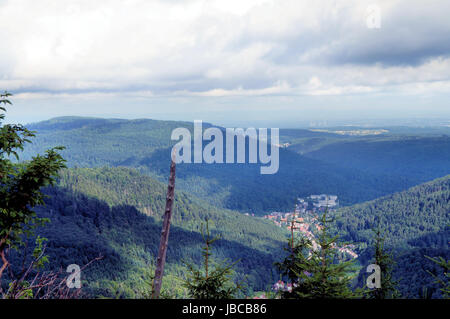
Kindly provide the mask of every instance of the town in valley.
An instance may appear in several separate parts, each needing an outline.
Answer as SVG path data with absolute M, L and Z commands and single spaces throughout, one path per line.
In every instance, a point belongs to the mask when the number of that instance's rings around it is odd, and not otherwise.
M 285 228 L 290 232 L 303 235 L 310 240 L 314 250 L 318 247 L 316 240 L 316 236 L 319 230 L 320 231 L 322 226 L 319 220 L 319 214 L 323 213 L 326 211 L 331 215 L 339 206 L 338 196 L 334 195 L 320 194 L 322 195 L 311 195 L 305 198 L 297 198 L 297 202 L 294 211 L 290 212 L 273 212 L 262 217 L 271 221 L 281 228 Z M 348 258 L 354 259 L 358 257 L 354 245 L 343 245 L 336 248 Z

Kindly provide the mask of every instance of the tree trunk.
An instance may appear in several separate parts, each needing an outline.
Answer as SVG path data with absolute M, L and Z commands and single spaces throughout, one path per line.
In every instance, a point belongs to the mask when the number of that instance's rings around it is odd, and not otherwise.
M 170 169 L 170 174 L 168 187 L 166 200 L 166 204 L 163 223 L 160 243 L 154 280 L 153 279 L 152 295 L 152 299 L 158 299 L 160 294 L 160 290 L 161 288 L 167 249 L 172 211 L 174 199 L 175 179 L 175 149 L 172 155 L 172 159 Z

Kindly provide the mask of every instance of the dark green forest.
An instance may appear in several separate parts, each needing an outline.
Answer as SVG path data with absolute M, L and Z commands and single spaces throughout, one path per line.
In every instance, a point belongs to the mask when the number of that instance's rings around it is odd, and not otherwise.
M 57 186 L 45 189 L 46 205 L 37 209 L 38 216 L 51 218 L 51 222 L 36 233 L 49 239 L 48 252 L 51 262 L 48 266 L 54 269 L 73 263 L 83 264 L 99 255 L 105 256 L 86 270 L 85 284 L 90 288 L 84 291 L 92 295 L 128 297 L 144 297 L 150 287 L 146 281 L 151 273 L 160 235 L 162 213 L 165 201 L 165 185 L 132 169 L 120 168 L 87 168 L 67 169 L 62 171 Z M 395 278 L 399 280 L 399 289 L 403 297 L 416 298 L 423 296 L 423 289 L 427 288 L 435 297 L 441 296 L 428 271 L 439 274 L 439 268 L 424 256 L 437 256 L 450 257 L 448 248 L 449 228 L 445 226 L 450 219 L 450 176 L 370 202 L 340 209 L 331 216 L 335 219 L 333 227 L 342 241 L 356 244 L 360 255 L 357 264 L 362 268 L 359 282 L 353 282 L 354 287 L 363 286 L 363 272 L 372 257 L 373 231 L 378 226 L 385 230 L 387 248 L 395 253 Z M 187 296 L 180 278 L 184 278 L 187 272 L 186 263 L 195 263 L 201 260 L 202 239 L 200 232 L 201 223 L 208 219 L 212 234 L 222 236 L 214 245 L 214 258 L 219 261 L 224 259 L 237 260 L 235 280 L 244 280 L 246 287 L 242 294 L 249 295 L 256 291 L 267 290 L 280 277 L 274 265 L 286 255 L 284 249 L 288 233 L 267 221 L 232 211 L 217 208 L 181 192 L 177 192 L 170 238 L 166 274 L 163 287 L 166 296 L 177 297 Z
M 216 206 L 250 213 L 261 214 L 271 211 L 292 209 L 297 196 L 308 196 L 315 193 L 338 194 L 341 205 L 349 205 L 366 201 L 409 188 L 420 183 L 448 174 L 450 165 L 450 145 L 448 137 L 436 137 L 432 139 L 425 137 L 413 139 L 417 142 L 410 145 L 410 137 L 373 137 L 375 148 L 359 147 L 365 143 L 351 138 L 356 154 L 349 155 L 343 142 L 349 139 L 336 134 L 316 132 L 305 130 L 281 130 L 281 141 L 296 141 L 300 139 L 312 143 L 318 138 L 327 140 L 325 144 L 335 150 L 319 156 L 314 153 L 299 155 L 295 149 L 280 149 L 280 169 L 276 175 L 260 175 L 258 165 L 230 164 L 182 164 L 178 166 L 177 179 L 177 187 Z M 66 145 L 66 150 L 62 153 L 69 167 L 80 167 L 125 166 L 137 169 L 141 172 L 165 183 L 167 171 L 167 159 L 170 155 L 170 148 L 176 142 L 170 140 L 171 131 L 177 127 L 186 127 L 192 131 L 192 123 L 171 121 L 102 119 L 91 118 L 63 117 L 29 125 L 30 129 L 40 131 L 33 143 L 27 146 L 23 155 L 24 160 L 52 145 Z M 406 151 L 402 158 L 387 155 L 392 149 L 390 140 L 397 140 L 399 144 L 405 139 Z M 379 169 L 380 162 L 374 152 L 386 157 L 383 163 L 388 169 Z M 361 165 L 352 164 L 360 157 L 364 157 L 364 161 Z M 402 159 L 399 174 L 391 172 L 397 168 Z M 426 167 L 421 168 L 422 163 L 429 163 Z M 353 162 L 344 157 L 352 156 Z M 421 158 L 414 160 L 419 153 Z M 205 128 L 211 124 L 203 123 Z
M 429 292 L 434 292 L 439 296 L 439 291 L 435 285 L 431 285 L 429 271 L 435 274 L 439 273 L 439 268 L 424 256 L 441 256 L 449 260 L 450 254 L 449 246 L 450 236 L 450 174 L 448 176 L 414 187 L 406 191 L 394 194 L 369 202 L 340 209 L 336 214 L 336 223 L 337 231 L 343 240 L 358 244 L 362 253 L 358 261 L 363 265 L 368 264 L 371 257 L 370 247 L 373 246 L 373 230 L 379 227 L 384 230 L 386 246 L 393 254 L 397 263 L 394 274 L 399 281 L 399 288 L 404 297 L 418 297 L 423 296 L 423 288 L 428 287 Z
M 246 216 L 241 212 L 260 214 L 276 211 L 291 211 L 298 197 L 324 193 L 339 195 L 341 208 L 329 215 L 334 219 L 331 229 L 345 242 L 355 244 L 359 257 L 355 265 L 359 270 L 359 276 L 352 281 L 353 289 L 364 286 L 365 268 L 373 259 L 373 228 L 384 230 L 386 247 L 393 254 L 395 263 L 393 276 L 398 282 L 398 288 L 403 298 L 442 297 L 438 285 L 433 282 L 433 275 L 441 276 L 442 270 L 427 257 L 449 257 L 450 176 L 438 178 L 449 173 L 449 138 L 445 136 L 391 136 L 349 137 L 336 134 L 301 130 L 283 130 L 281 140 L 302 143 L 300 155 L 297 149 L 280 149 L 280 171 L 274 175 L 259 175 L 259 166 L 240 164 L 181 164 L 177 166 L 176 194 L 162 297 L 187 297 L 185 281 L 189 272 L 188 265 L 197 264 L 202 257 L 201 225 L 208 220 L 212 236 L 221 236 L 214 246 L 213 261 L 236 260 L 234 281 L 245 283 L 241 296 L 250 296 L 257 291 L 268 291 L 281 275 L 274 265 L 286 257 L 288 231 L 258 217 Z M 44 187 L 45 205 L 35 208 L 38 217 L 49 218 L 51 222 L 37 229 L 36 235 L 48 238 L 47 254 L 49 258 L 48 269 L 62 269 L 69 264 L 85 264 L 99 256 L 103 257 L 83 271 L 86 296 L 148 298 L 161 229 L 161 219 L 164 206 L 170 150 L 175 141 L 169 141 L 170 131 L 177 127 L 192 127 L 192 123 L 148 120 L 130 120 L 65 117 L 30 125 L 31 129 L 39 132 L 33 143 L 26 146 L 21 159 L 28 159 L 54 145 L 65 145 L 67 149 L 60 151 L 70 168 L 61 170 L 55 186 Z M 20 259 L 20 253 L 14 252 L 11 257 L 17 264 Z M 30 238 L 27 244 L 32 245 L 34 239 Z M 416 185 L 434 179 L 431 183 Z
M 310 158 L 325 161 L 328 163 L 344 168 L 350 168 L 362 171 L 373 175 L 385 174 L 395 178 L 402 178 L 407 177 L 409 181 L 415 184 L 423 183 L 435 178 L 443 176 L 449 173 L 450 165 L 450 136 L 447 135 L 435 136 L 424 135 L 426 136 L 402 136 L 382 137 L 341 142 L 327 145 L 315 151 L 304 154 Z
M 109 168 L 79 169 L 63 170 L 57 186 L 46 188 L 44 192 L 48 197 L 45 206 L 36 209 L 38 216 L 48 218 L 52 221 L 44 227 L 37 230 L 36 234 L 48 238 L 49 269 L 63 268 L 72 263 L 83 265 L 101 254 L 104 258 L 88 267 L 85 273 L 85 284 L 89 289 L 84 291 L 92 296 L 102 295 L 113 298 L 117 293 L 121 297 L 143 297 L 152 287 L 144 280 L 149 280 L 157 253 L 161 229 L 161 219 L 165 203 L 165 185 L 134 170 L 123 168 Z M 177 192 L 174 206 L 173 223 L 170 233 L 169 246 L 163 290 L 170 297 L 185 297 L 182 280 L 186 275 L 186 263 L 196 263 L 201 257 L 202 238 L 200 232 L 201 224 L 208 218 L 212 234 L 222 236 L 214 245 L 214 257 L 219 261 L 225 258 L 239 261 L 236 266 L 236 280 L 242 280 L 245 276 L 246 288 L 245 293 L 251 294 L 253 290 L 264 290 L 274 282 L 277 278 L 273 265 L 277 259 L 286 238 L 284 231 L 267 221 L 246 216 L 237 212 L 215 208 L 199 200 L 192 198 L 181 192 Z

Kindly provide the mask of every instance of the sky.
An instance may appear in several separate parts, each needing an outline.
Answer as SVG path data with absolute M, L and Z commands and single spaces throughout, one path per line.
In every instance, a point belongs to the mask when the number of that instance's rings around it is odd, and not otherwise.
M 11 121 L 33 122 L 63 115 L 190 120 L 198 119 L 223 124 L 246 122 L 274 123 L 287 126 L 316 121 L 346 121 L 363 119 L 423 118 L 450 119 L 450 1 L 394 0 L 385 1 L 337 0 L 333 1 L 265 0 L 167 0 L 163 1 L 135 0 L 58 0 L 0 0 L 0 90 L 7 90 L 14 94 L 7 119 Z

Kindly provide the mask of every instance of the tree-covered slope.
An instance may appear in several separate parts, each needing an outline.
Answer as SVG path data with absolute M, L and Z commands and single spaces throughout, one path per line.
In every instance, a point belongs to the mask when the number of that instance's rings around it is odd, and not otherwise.
M 344 231 L 352 241 L 359 241 L 370 242 L 371 235 L 370 230 L 380 224 L 387 232 L 387 237 L 386 242 L 388 245 L 415 246 L 419 245 L 416 238 L 444 230 L 446 226 L 450 224 L 450 174 L 448 176 L 414 187 L 405 191 L 386 196 L 369 202 L 348 207 L 342 208 L 337 212 L 340 231 Z M 438 243 L 439 239 L 432 242 Z
M 142 297 L 145 289 L 149 290 L 149 284 L 144 282 L 149 279 L 151 263 L 156 257 L 161 231 L 161 217 L 164 210 L 166 186 L 149 177 L 140 175 L 137 171 L 124 168 L 105 168 L 83 169 L 78 168 L 63 171 L 57 186 L 46 189 L 46 205 L 37 209 L 38 216 L 51 218 L 51 223 L 40 229 L 36 233 L 49 239 L 48 251 L 51 263 L 49 267 L 53 269 L 64 268 L 73 263 L 82 265 L 99 255 L 104 255 L 103 259 L 94 263 L 84 273 L 85 284 L 92 295 L 104 295 L 111 296 L 118 292 L 121 296 Z M 201 256 L 202 237 L 200 231 L 201 224 L 208 218 L 212 232 L 222 237 L 214 244 L 213 255 L 216 260 L 227 258 L 240 261 L 236 266 L 237 278 L 244 279 L 248 286 L 248 291 L 264 289 L 277 278 L 273 268 L 273 263 L 278 260 L 286 235 L 283 230 L 265 220 L 243 215 L 237 212 L 215 208 L 176 189 L 173 219 L 173 224 L 170 234 L 166 276 L 163 287 L 167 293 L 183 296 L 181 280 L 186 274 L 185 262 L 199 263 Z
M 168 147 L 172 144 L 170 137 L 171 131 L 177 127 L 192 126 L 190 122 L 160 121 L 145 119 L 130 120 L 75 117 L 61 117 L 45 121 L 27 125 L 29 129 L 39 132 L 31 145 L 27 145 L 24 155 L 28 157 L 36 152 L 40 152 L 48 145 L 63 144 L 66 148 L 64 156 L 70 166 L 90 167 L 108 165 L 118 166 L 142 157 L 147 156 L 157 149 Z
M 436 178 L 450 174 L 450 136 L 444 135 L 440 136 L 385 136 L 378 138 L 368 138 L 351 141 L 344 141 L 327 145 L 315 151 L 305 154 L 308 158 L 317 159 L 344 168 L 353 169 L 376 175 L 383 174 L 399 178 L 407 178 L 413 185 L 426 182 Z
M 368 173 L 358 169 L 341 167 L 318 159 L 307 158 L 295 152 L 280 148 L 279 172 L 273 175 L 260 175 L 260 164 L 183 164 L 178 166 L 178 187 L 216 206 L 257 214 L 278 210 L 291 210 L 298 196 L 308 196 L 314 193 L 326 193 L 339 195 L 341 204 L 348 205 L 373 199 L 397 191 L 405 189 L 413 185 L 407 176 L 401 177 L 392 177 L 382 172 Z M 64 145 L 67 149 L 62 153 L 71 167 L 125 166 L 137 168 L 144 173 L 165 182 L 171 147 L 175 142 L 170 140 L 171 131 L 177 127 L 185 127 L 192 130 L 192 123 L 171 121 L 99 119 L 64 117 L 30 125 L 30 128 L 39 132 L 33 143 L 25 149 L 24 158 L 28 158 L 32 155 L 54 145 Z M 288 136 L 306 135 L 330 137 L 336 134 L 313 132 L 300 133 L 287 130 L 284 134 Z M 204 123 L 204 128 L 211 125 Z
M 424 286 L 438 294 L 437 286 L 430 284 L 433 280 L 427 270 L 436 274 L 440 272 L 437 266 L 425 257 L 426 255 L 434 257 L 439 255 L 449 260 L 450 254 L 449 244 L 450 238 L 450 175 L 449 175 L 401 192 L 397 193 L 365 203 L 343 208 L 336 212 L 337 222 L 337 231 L 342 239 L 357 244 L 364 250 L 359 259 L 362 265 L 367 265 L 373 253 L 373 230 L 380 226 L 385 232 L 387 247 L 392 250 L 397 266 L 395 273 L 396 278 L 400 281 L 399 285 L 404 297 L 418 297 L 422 295 Z

